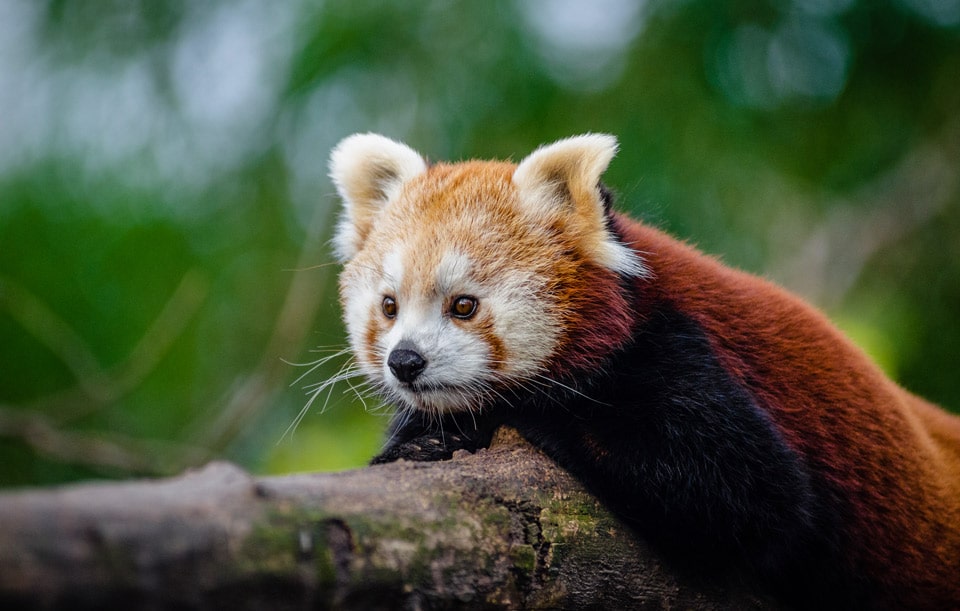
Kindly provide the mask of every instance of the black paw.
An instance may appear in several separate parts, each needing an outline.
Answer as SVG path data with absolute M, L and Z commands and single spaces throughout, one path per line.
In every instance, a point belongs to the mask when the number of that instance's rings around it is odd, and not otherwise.
M 401 459 L 422 462 L 445 460 L 450 459 L 455 451 L 465 448 L 464 439 L 461 435 L 447 434 L 441 437 L 438 433 L 420 436 L 403 442 L 389 445 L 383 452 L 372 459 L 370 465 L 392 462 Z

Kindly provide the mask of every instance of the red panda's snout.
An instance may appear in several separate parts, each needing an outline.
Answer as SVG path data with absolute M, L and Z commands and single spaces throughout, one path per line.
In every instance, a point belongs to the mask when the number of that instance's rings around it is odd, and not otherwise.
M 387 359 L 387 365 L 390 371 L 399 382 L 410 385 L 414 382 L 427 366 L 427 362 L 417 350 L 413 343 L 406 341 L 402 341 L 392 350 L 391 350 Z
M 401 283 L 408 278 L 403 266 L 395 263 L 387 275 L 373 274 L 374 284 L 367 291 L 348 292 L 345 307 L 362 314 L 354 320 L 348 319 L 348 331 L 358 360 L 368 375 L 391 401 L 410 408 L 439 413 L 479 409 L 514 377 L 530 375 L 516 371 L 511 365 L 495 329 L 500 323 L 496 315 L 508 304 L 494 292 L 485 292 L 479 284 L 471 287 L 484 296 L 469 298 L 477 304 L 468 308 L 462 299 L 433 291 L 416 292 L 417 283 L 409 282 L 403 286 L 391 285 L 385 276 Z M 363 307 L 358 303 L 374 301 L 383 292 L 391 293 L 389 315 L 378 307 Z M 459 287 L 465 280 L 448 276 L 447 281 Z

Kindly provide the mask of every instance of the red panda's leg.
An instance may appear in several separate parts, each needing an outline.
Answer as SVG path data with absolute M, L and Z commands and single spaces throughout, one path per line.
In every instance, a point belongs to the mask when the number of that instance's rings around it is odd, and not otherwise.
M 456 450 L 464 449 L 472 452 L 489 445 L 494 430 L 499 423 L 489 415 L 484 417 L 465 414 L 456 415 L 448 414 L 442 416 L 428 415 L 422 412 L 401 410 L 394 416 L 387 434 L 387 441 L 381 452 L 371 460 L 370 464 L 388 463 L 400 459 L 415 461 L 433 461 L 450 459 Z

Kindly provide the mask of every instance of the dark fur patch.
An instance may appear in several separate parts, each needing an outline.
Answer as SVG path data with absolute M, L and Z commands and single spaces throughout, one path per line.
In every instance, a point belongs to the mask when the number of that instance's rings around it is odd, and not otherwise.
M 722 573 L 731 565 L 788 598 L 813 602 L 833 601 L 843 571 L 835 564 L 840 534 L 831 517 L 837 510 L 818 494 L 824 483 L 815 481 L 799 456 L 790 449 L 764 411 L 718 362 L 702 330 L 680 313 L 660 307 L 637 334 L 632 345 L 586 382 L 580 379 L 578 389 L 590 399 L 558 388 L 547 395 L 532 396 L 522 410 L 503 410 L 509 422 L 581 480 L 630 525 L 684 569 Z

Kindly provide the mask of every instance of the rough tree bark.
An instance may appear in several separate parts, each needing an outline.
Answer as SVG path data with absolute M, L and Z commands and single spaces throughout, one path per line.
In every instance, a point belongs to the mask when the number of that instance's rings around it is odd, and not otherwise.
M 84 485 L 0 494 L 0 609 L 278 609 L 611 608 L 683 608 L 716 609 L 770 608 L 769 602 L 748 592 L 673 573 L 652 550 L 626 530 L 567 474 L 509 430 L 499 432 L 492 449 L 438 463 L 396 463 L 340 473 L 254 478 L 231 464 L 217 463 L 169 480 Z

